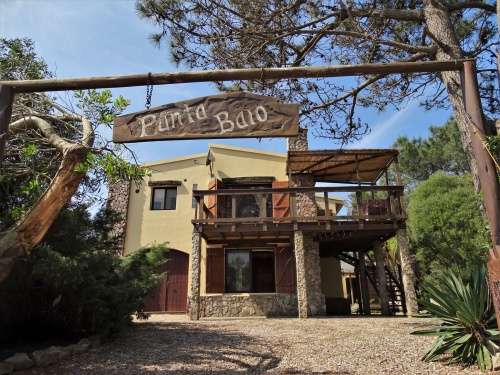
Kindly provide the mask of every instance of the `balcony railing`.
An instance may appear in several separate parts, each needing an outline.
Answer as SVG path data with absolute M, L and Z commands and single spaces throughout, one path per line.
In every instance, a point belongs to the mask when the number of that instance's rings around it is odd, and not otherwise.
M 193 192 L 193 196 L 196 201 L 195 217 L 192 224 L 245 223 L 287 223 L 319 221 L 357 221 L 361 224 L 365 221 L 398 221 L 407 219 L 403 194 L 403 186 L 342 186 L 340 187 L 311 187 L 277 188 L 238 189 L 198 190 Z M 355 193 L 357 209 L 342 215 L 335 215 L 335 207 L 330 207 L 329 193 Z M 297 209 L 297 198 L 302 194 L 312 194 L 316 197 L 324 198 L 316 216 L 299 216 Z M 289 208 L 286 216 L 277 215 L 278 209 L 284 207 L 276 207 L 273 202 L 273 198 L 280 195 L 288 195 L 289 203 Z M 378 198 L 382 196 L 387 198 L 377 199 L 367 199 L 362 196 L 370 193 Z M 247 208 L 246 212 L 243 208 Z

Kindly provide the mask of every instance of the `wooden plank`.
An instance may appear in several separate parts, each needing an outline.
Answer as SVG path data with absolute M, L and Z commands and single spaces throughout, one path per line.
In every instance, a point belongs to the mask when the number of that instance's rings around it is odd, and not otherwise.
M 113 142 L 120 143 L 165 140 L 260 137 L 285 137 L 297 135 L 299 126 L 299 104 L 282 104 L 277 98 L 243 92 L 214 95 L 164 105 L 115 118 L 113 130 Z
M 455 60 L 419 62 L 402 62 L 369 64 L 326 66 L 310 67 L 266 68 L 211 70 L 179 72 L 169 72 L 149 74 L 141 74 L 121 76 L 109 76 L 78 78 L 11 81 L 0 81 L 0 85 L 7 85 L 12 87 L 14 93 L 78 90 L 123 87 L 145 86 L 149 84 L 156 85 L 202 82 L 272 79 L 334 77 L 355 76 L 377 74 L 389 74 L 423 72 L 456 71 L 462 70 L 465 61 L 475 61 L 475 59 L 459 59 Z

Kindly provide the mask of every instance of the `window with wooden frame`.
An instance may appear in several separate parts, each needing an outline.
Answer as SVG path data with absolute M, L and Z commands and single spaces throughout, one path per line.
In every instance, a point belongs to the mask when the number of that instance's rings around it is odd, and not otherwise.
M 158 188 L 153 188 L 152 195 L 151 210 L 176 210 L 177 191 L 177 187 L 156 187 Z
M 225 283 L 225 291 L 229 293 L 247 292 L 260 293 L 273 293 L 276 291 L 275 284 L 275 253 L 273 248 L 259 248 L 257 249 L 226 249 L 226 255 L 225 274 L 226 278 Z
M 296 293 L 295 270 L 295 260 L 293 250 L 288 247 L 280 247 L 276 248 L 207 248 L 206 293 Z

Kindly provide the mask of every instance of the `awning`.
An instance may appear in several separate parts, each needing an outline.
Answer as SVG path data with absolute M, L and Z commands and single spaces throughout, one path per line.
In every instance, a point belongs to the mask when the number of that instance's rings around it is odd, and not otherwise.
M 344 150 L 320 150 L 298 151 L 289 151 L 287 159 L 287 171 L 292 174 L 303 173 L 312 173 L 315 182 L 344 183 L 361 183 L 372 184 L 377 181 L 399 153 L 397 149 L 348 149 Z

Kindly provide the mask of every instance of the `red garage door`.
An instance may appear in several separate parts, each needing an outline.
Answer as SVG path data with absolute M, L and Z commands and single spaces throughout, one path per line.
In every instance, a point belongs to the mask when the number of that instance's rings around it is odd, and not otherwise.
M 144 310 L 148 312 L 187 312 L 187 306 L 188 276 L 189 255 L 180 251 L 174 250 L 170 250 L 167 254 L 168 261 L 160 267 L 159 273 L 167 272 L 166 276 L 159 285 L 153 295 L 145 301 L 145 306 Z

